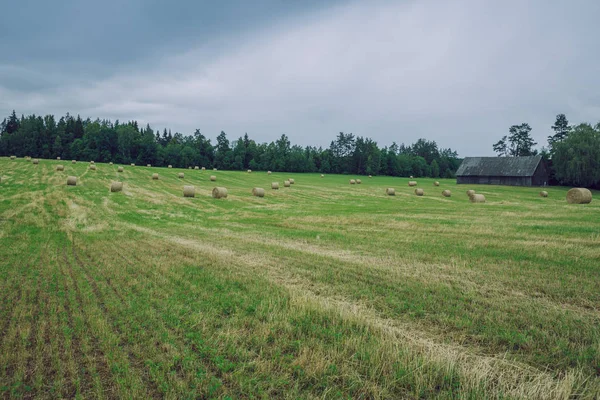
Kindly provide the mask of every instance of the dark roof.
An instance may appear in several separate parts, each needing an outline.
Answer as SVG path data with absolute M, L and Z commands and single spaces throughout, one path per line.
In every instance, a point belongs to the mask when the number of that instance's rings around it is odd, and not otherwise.
M 456 176 L 505 176 L 516 177 L 533 176 L 542 158 L 540 154 L 536 156 L 512 157 L 466 157 L 456 172 Z

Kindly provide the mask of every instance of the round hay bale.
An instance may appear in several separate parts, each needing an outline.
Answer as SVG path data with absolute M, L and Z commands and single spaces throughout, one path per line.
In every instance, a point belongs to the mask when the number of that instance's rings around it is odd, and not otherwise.
M 363 182 L 359 179 L 356 179 L 356 184 L 360 184 Z
M 295 184 L 295 180 L 291 178 L 289 179 L 288 179 L 290 183 L 291 184 Z
M 32 164 L 37 165 L 39 164 L 39 159 L 32 159 Z
M 151 164 L 147 164 L 147 168 L 148 166 L 149 168 L 153 166 Z
M 204 167 L 202 167 L 201 170 L 204 171 L 207 169 Z
M 387 188 L 386 190 L 386 194 L 390 196 L 394 196 L 395 194 L 395 189 L 393 188 Z
M 264 197 L 265 195 L 265 189 L 256 187 L 252 189 L 252 192 L 253 196 L 260 197 Z
M 274 191 L 275 190 L 279 189 L 279 183 L 277 182 L 273 182 L 271 183 L 271 187 Z
M 89 169 L 95 171 L 96 169 L 96 165 L 91 165 L 90 164 Z
M 95 162 L 94 161 L 90 161 L 90 164 L 95 164 Z
M 210 181 L 216 181 L 216 176 L 212 175 L 214 176 L 210 176 Z
M 223 198 L 227 198 L 227 189 L 223 187 L 214 187 L 212 191 L 212 197 L 218 199 Z
M 159 180 L 159 176 L 158 173 L 154 173 L 153 175 L 152 173 L 152 179 L 155 180 Z
M 64 171 L 64 166 L 62 165 L 57 165 L 56 167 L 56 171 Z
M 119 166 L 117 170 L 117 172 L 122 173 L 124 170 L 125 169 L 121 166 Z
M 451 191 L 449 190 L 444 190 L 442 193 L 443 196 L 446 197 L 451 197 Z
M 267 174 L 270 175 L 273 173 L 271 171 L 267 171 Z
M 434 186 L 439 187 L 440 185 L 440 184 L 437 180 L 435 183 L 434 181 Z
M 249 169 L 248 168 L 247 173 L 252 173 L 252 171 L 253 170 Z
M 470 197 L 470 201 L 473 203 L 485 203 L 486 200 L 484 195 L 480 194 L 474 194 Z
M 195 197 L 195 187 L 193 186 L 189 186 L 185 185 L 183 189 L 183 196 L 186 197 L 191 197 L 191 198 Z
M 187 168 L 191 170 L 193 168 L 190 166 Z
M 77 161 L 76 160 L 72 160 L 72 164 L 76 164 Z
M 548 192 L 546 191 L 542 191 L 539 193 L 540 197 L 548 197 Z
M 16 158 L 16 156 L 12 155 L 14 156 L 10 156 L 11 161 L 12 160 L 15 160 Z
M 408 177 L 411 179 L 415 178 L 411 175 L 411 176 Z
M 473 190 L 467 190 L 466 195 L 467 193 L 468 197 L 473 197 L 471 196 L 475 195 L 475 191 Z
M 217 168 L 213 168 L 213 171 L 217 171 Z
M 418 189 L 415 189 L 414 193 L 418 196 L 423 196 L 424 194 L 424 190 L 420 188 L 416 188 Z
M 70 186 L 76 186 L 77 184 L 77 177 L 73 176 L 69 176 L 67 179 L 67 185 Z
M 372 175 L 369 175 L 368 178 L 372 178 Z
M 109 165 L 113 165 L 113 162 L 109 162 Z
M 321 174 L 320 177 L 323 178 L 324 178 L 324 174 Z
M 290 187 L 291 185 L 289 181 L 287 180 L 285 180 L 284 183 L 284 187 Z
M 194 169 L 195 170 L 199 170 L 200 169 L 199 166 L 195 166 Z
M 178 173 L 178 178 L 180 179 L 184 179 L 184 173 Z
M 168 168 L 171 169 L 172 167 L 172 165 L 168 165 Z
M 61 160 L 61 157 L 58 157 L 55 159 L 60 160 Z
M 135 167 L 135 163 L 131 163 L 130 165 L 131 167 Z
M 585 188 L 571 188 L 567 193 L 566 199 L 569 204 L 587 204 L 591 203 L 592 199 L 592 195 L 591 191 Z
M 121 182 L 112 182 L 110 187 L 110 191 L 113 192 L 121 192 L 123 188 L 123 183 Z
M 356 184 L 356 180 L 354 179 L 350 179 L 349 183 L 352 185 Z
M 409 181 L 408 184 L 409 187 L 413 187 L 417 185 L 417 182 L 415 181 Z

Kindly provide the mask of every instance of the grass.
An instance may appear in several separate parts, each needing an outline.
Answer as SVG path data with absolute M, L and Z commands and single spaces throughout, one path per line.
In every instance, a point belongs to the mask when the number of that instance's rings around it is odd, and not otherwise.
M 362 185 L 349 185 L 350 176 L 253 172 L 203 171 L 124 166 L 124 173 L 117 173 L 117 165 L 97 164 L 97 171 L 89 171 L 87 163 L 64 163 L 65 171 L 55 172 L 56 161 L 41 160 L 37 167 L 22 159 L 0 158 L 0 396 L 6 398 L 392 398 L 599 398 L 600 386 L 600 203 L 569 205 L 565 200 L 567 188 L 549 187 L 549 198 L 538 198 L 539 188 L 455 185 L 455 181 L 416 179 L 426 195 L 417 198 L 405 178 L 361 177 Z M 486 196 L 486 204 L 470 204 L 465 192 L 469 187 Z M 209 196 L 214 185 L 228 188 L 228 199 L 215 200 Z M 195 185 L 196 198 L 182 198 L 183 185 Z M 109 193 L 112 180 L 123 180 L 123 192 Z M 265 198 L 253 197 L 250 190 L 255 186 L 266 188 Z M 77 187 L 66 187 L 68 175 L 78 176 Z M 291 176 L 297 183 L 284 189 L 283 181 Z M 385 196 L 386 187 L 395 187 L 397 196 Z M 452 189 L 452 198 L 441 197 L 443 189 Z M 280 190 L 269 189 L 272 181 L 280 181 Z M 161 180 L 150 178 L 157 171 Z

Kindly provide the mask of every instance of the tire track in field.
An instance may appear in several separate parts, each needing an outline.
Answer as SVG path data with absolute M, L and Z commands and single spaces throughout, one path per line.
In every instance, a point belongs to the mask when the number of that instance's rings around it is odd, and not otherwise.
M 134 354 L 129 344 L 124 339 L 125 335 L 112 316 L 106 306 L 105 298 L 98 286 L 96 280 L 92 277 L 88 268 L 80 258 L 73 241 L 72 248 L 73 256 L 77 264 L 84 274 L 86 280 L 92 289 L 93 294 L 97 298 L 99 307 L 106 320 L 112 327 L 118 338 L 120 348 L 124 350 L 131 366 L 140 372 L 136 375 L 140 376 L 147 390 L 147 395 L 154 399 L 159 399 L 163 397 L 162 393 L 156 382 L 152 380 L 143 360 Z M 121 305 L 126 306 L 125 302 L 121 302 Z M 118 299 L 123 299 L 119 295 Z M 141 373 L 142 370 L 147 373 Z
M 100 345 L 99 341 L 92 328 L 86 315 L 83 314 L 84 305 L 82 294 L 80 288 L 73 270 L 73 265 L 68 259 L 65 248 L 63 254 L 64 260 L 75 291 L 75 295 L 78 309 L 82 311 L 82 317 L 86 330 L 89 334 L 93 356 L 96 361 L 97 371 L 102 380 L 107 379 L 111 379 L 112 375 L 104 353 Z M 68 323 L 71 328 L 74 329 L 73 314 L 68 301 L 65 301 L 65 309 L 67 313 Z M 75 355 L 76 360 L 82 361 L 86 359 L 81 350 L 81 344 L 78 338 L 76 343 L 72 345 L 78 348 Z M 82 383 L 85 387 L 85 389 L 92 390 L 90 385 L 91 379 L 88 372 L 84 370 L 82 379 Z M 117 399 L 117 396 L 112 392 L 108 392 L 102 387 L 103 391 L 109 399 Z M 68 292 L 70 290 L 65 285 L 65 291 Z M 81 391 L 85 394 L 84 390 Z
M 76 334 L 69 303 L 70 299 L 66 295 L 66 291 L 65 289 L 64 307 L 65 313 L 67 316 L 67 325 L 71 333 L 71 353 L 81 352 L 80 346 L 75 346 L 75 340 Z M 65 367 L 62 372 L 65 373 L 65 382 L 63 385 L 62 395 L 66 398 L 74 398 L 78 392 L 74 380 L 78 378 L 72 375 L 73 371 L 67 371 Z M 64 365 L 69 365 L 70 354 L 67 352 L 65 344 L 66 340 L 64 331 L 62 334 L 59 334 L 59 349 L 61 361 Z M 58 245 L 56 259 L 58 264 L 60 257 L 60 248 Z M 63 255 L 65 250 L 63 246 Z
M 27 360 L 25 370 L 25 374 L 23 379 L 25 387 L 33 387 L 33 379 L 35 371 L 35 367 L 36 353 L 38 341 L 38 330 L 40 310 L 40 279 L 38 275 L 35 284 L 36 289 L 33 301 L 33 308 L 31 322 L 31 326 L 28 338 L 27 339 L 27 344 L 26 348 Z M 33 395 L 33 391 L 26 393 L 25 398 L 29 394 Z M 42 252 L 42 258 L 39 260 L 41 265 L 44 256 Z M 39 266 L 43 269 L 43 265 Z

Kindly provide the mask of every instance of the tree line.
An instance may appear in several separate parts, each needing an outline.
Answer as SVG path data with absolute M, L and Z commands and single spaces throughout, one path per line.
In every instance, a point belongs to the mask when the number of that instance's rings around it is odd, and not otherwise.
M 551 127 L 553 133 L 547 137 L 548 147 L 543 147 L 540 152 L 550 169 L 550 182 L 554 184 L 600 188 L 600 122 L 594 126 L 588 123 L 582 123 L 578 125 L 570 125 L 565 114 L 558 114 L 554 123 Z M 514 125 L 509 128 L 509 134 L 503 137 L 493 145 L 493 150 L 500 156 L 526 156 L 537 155 L 538 151 L 533 147 L 537 144 L 531 136 L 531 127 L 526 123 Z
M 372 139 L 348 133 L 340 132 L 327 148 L 293 145 L 285 134 L 272 143 L 258 143 L 246 134 L 236 140 L 230 141 L 222 130 L 214 144 L 197 128 L 191 136 L 169 130 L 155 131 L 148 125 L 141 128 L 135 120 L 124 123 L 117 121 L 84 119 L 67 114 L 57 121 L 53 115 L 39 116 L 33 115 L 17 117 L 14 110 L 0 125 L 0 156 L 15 155 L 21 157 L 56 158 L 103 162 L 150 164 L 157 166 L 171 165 L 181 168 L 193 166 L 202 166 L 227 170 L 268 170 L 286 172 L 309 172 L 374 175 L 433 177 L 452 178 L 461 162 L 456 152 L 450 149 L 440 149 L 435 141 L 420 139 L 410 146 L 395 144 L 381 148 Z

